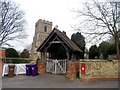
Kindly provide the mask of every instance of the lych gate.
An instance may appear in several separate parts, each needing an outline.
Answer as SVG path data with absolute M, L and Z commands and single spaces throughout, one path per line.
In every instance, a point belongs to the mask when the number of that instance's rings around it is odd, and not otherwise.
M 46 71 L 49 72 L 57 74 L 58 73 L 66 73 L 66 61 L 70 60 L 74 60 L 79 59 L 79 57 L 78 53 L 82 52 L 79 47 L 74 44 L 66 35 L 66 34 L 62 32 L 55 28 L 53 30 L 46 39 L 37 50 L 38 51 L 39 51 L 41 55 L 41 59 L 46 61 Z
M 62 74 L 66 73 L 66 58 L 65 60 L 51 59 L 47 59 L 46 62 L 46 72 L 49 72 L 55 74 Z

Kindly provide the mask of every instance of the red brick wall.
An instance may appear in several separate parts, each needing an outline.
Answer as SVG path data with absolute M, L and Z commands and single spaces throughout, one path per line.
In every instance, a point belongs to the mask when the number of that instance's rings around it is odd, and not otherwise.
M 2 74 L 4 62 L 3 60 L 0 60 L 0 76 L 2 76 Z
M 45 72 L 45 62 L 44 61 L 40 61 L 38 64 L 38 73 L 40 74 L 44 74 Z
M 2 76 L 2 60 L 0 60 L 0 76 Z
M 0 76 L 2 76 L 3 67 L 4 63 L 5 54 L 5 50 L 0 49 Z
M 5 58 L 5 50 L 0 50 L 0 56 L 1 58 Z
M 66 77 L 67 77 L 72 80 L 76 78 L 77 72 L 78 70 L 79 72 L 79 62 L 70 61 L 68 62 L 67 63 L 67 68 Z

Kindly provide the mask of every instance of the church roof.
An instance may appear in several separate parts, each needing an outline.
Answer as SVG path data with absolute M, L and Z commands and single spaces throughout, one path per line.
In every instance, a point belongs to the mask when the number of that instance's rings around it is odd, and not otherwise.
M 67 37 L 68 36 L 56 28 L 53 29 L 53 30 L 48 36 L 45 40 L 39 47 L 37 50 L 38 51 L 42 51 L 42 50 L 44 47 L 49 41 L 53 36 L 55 34 L 59 36 L 62 40 L 72 51 L 76 51 L 83 52 L 74 42 Z

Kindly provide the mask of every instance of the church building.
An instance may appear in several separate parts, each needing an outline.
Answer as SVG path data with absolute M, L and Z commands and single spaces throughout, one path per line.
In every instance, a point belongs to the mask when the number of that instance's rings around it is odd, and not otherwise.
M 40 19 L 36 22 L 35 27 L 35 33 L 33 39 L 31 50 L 30 55 L 30 57 L 32 60 L 37 58 L 37 54 L 40 54 L 36 51 L 37 49 L 47 37 L 51 32 L 52 30 L 52 22 Z M 36 57 L 35 58 L 35 56 L 36 56 Z

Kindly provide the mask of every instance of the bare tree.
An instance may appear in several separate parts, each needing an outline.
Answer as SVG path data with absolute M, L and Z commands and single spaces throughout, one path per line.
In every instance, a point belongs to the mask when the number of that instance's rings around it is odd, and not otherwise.
M 19 9 L 19 5 L 17 5 L 13 2 L 9 0 L 0 0 L 0 46 L 9 45 L 7 42 L 9 41 L 21 39 L 26 37 L 24 30 L 25 19 L 24 18 L 24 13 L 23 11 Z
M 78 10 L 76 11 L 78 16 L 78 17 L 82 17 L 81 19 L 82 23 L 80 23 L 79 27 L 77 27 L 75 28 L 83 33 L 88 34 L 88 36 L 91 36 L 92 34 L 92 40 L 96 39 L 97 37 L 97 41 L 100 41 L 100 39 L 104 39 L 103 38 L 106 34 L 108 38 L 111 35 L 114 39 L 116 47 L 117 56 L 119 57 L 120 53 L 119 55 L 119 43 L 120 31 L 120 27 L 118 30 L 118 23 L 120 23 L 120 2 L 100 2 L 95 1 L 91 2 L 88 2 L 84 3 L 84 8 L 82 10 Z

